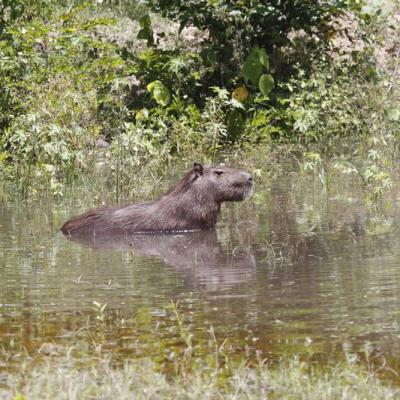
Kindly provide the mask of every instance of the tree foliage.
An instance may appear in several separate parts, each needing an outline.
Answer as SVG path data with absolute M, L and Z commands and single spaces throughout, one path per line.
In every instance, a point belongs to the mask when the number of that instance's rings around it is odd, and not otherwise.
M 352 0 L 336 0 L 320 1 L 310 0 L 302 1 L 292 0 L 286 1 L 244 0 L 240 1 L 220 0 L 149 0 L 149 4 L 154 11 L 159 13 L 166 17 L 179 22 L 181 31 L 186 26 L 192 25 L 203 31 L 207 30 L 210 37 L 203 50 L 204 61 L 212 52 L 223 71 L 224 75 L 229 71 L 236 71 L 242 66 L 240 64 L 248 54 L 249 50 L 257 46 L 265 50 L 276 67 L 276 72 L 280 74 L 288 69 L 283 60 L 274 56 L 280 48 L 290 44 L 289 33 L 300 30 L 317 36 L 324 44 L 329 40 L 328 33 L 329 22 L 342 13 L 359 8 L 359 3 Z

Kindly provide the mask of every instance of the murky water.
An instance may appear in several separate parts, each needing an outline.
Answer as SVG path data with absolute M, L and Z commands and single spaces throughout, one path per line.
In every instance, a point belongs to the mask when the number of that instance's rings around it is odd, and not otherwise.
M 179 301 L 179 310 L 195 338 L 207 338 L 212 326 L 218 338 L 228 338 L 231 344 L 251 355 L 257 350 L 265 357 L 297 354 L 318 362 L 360 353 L 368 348 L 381 355 L 396 369 L 400 353 L 400 289 L 399 200 L 395 191 L 387 197 L 386 206 L 379 208 L 367 207 L 359 182 L 342 177 L 326 191 L 317 179 L 287 172 L 272 181 L 257 184 L 254 197 L 245 203 L 225 205 L 216 231 L 174 235 L 161 235 L 89 240 L 85 243 L 70 242 L 57 231 L 63 221 L 93 205 L 73 196 L 58 203 L 3 201 L 0 206 L 0 347 L 7 356 L 0 357 L 0 368 L 18 361 L 14 355 L 21 351 L 32 355 L 45 343 L 73 347 L 77 341 L 91 345 L 102 326 L 101 339 L 104 350 L 127 357 L 142 351 L 137 342 L 163 340 L 179 343 L 178 333 L 168 321 L 168 303 Z M 157 334 L 150 337 L 155 325 Z

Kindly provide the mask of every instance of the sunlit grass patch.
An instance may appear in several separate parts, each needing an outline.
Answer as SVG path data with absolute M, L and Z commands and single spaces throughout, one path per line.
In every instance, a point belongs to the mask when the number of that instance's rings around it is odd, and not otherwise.
M 329 367 L 322 371 L 317 367 L 310 367 L 296 360 L 285 361 L 273 367 L 261 363 L 253 368 L 243 364 L 231 368 L 229 364 L 212 368 L 202 359 L 193 360 L 196 364 L 196 369 L 177 368 L 181 373 L 168 375 L 159 371 L 158 366 L 149 359 L 128 361 L 119 367 L 115 367 L 106 359 L 91 358 L 79 360 L 65 359 L 51 359 L 39 364 L 30 362 L 22 363 L 19 372 L 5 376 L 5 383 L 0 390 L 0 398 L 40 400 L 53 399 L 131 399 L 135 398 L 146 399 L 257 399 L 261 398 L 276 399 L 392 399 L 400 397 L 400 390 L 378 380 L 376 376 L 357 365 L 343 364 Z

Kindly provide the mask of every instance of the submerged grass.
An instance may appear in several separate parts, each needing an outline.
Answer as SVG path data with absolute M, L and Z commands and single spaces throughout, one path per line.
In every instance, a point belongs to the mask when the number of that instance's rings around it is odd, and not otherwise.
M 98 303 L 96 307 L 96 327 L 90 329 L 91 340 L 77 340 L 73 346 L 67 347 L 53 342 L 43 343 L 38 350 L 22 350 L 18 352 L 3 348 L 0 355 L 6 362 L 0 364 L 0 399 L 29 400 L 63 399 L 67 400 L 104 399 L 255 399 L 355 399 L 400 399 L 400 388 L 396 386 L 396 371 L 386 367 L 386 361 L 379 366 L 374 364 L 372 354 L 368 350 L 363 363 L 362 358 L 350 357 L 344 360 L 321 365 L 303 361 L 294 356 L 283 356 L 279 359 L 261 359 L 259 352 L 253 358 L 246 348 L 240 350 L 226 339 L 222 343 L 216 338 L 214 330 L 210 327 L 209 338 L 194 342 L 193 333 L 179 308 L 179 304 L 172 303 L 167 307 L 179 340 L 168 344 L 168 339 L 157 338 L 158 323 L 150 335 L 143 334 L 131 343 L 137 354 L 121 357 L 106 348 L 102 331 L 106 330 L 107 318 L 106 306 Z M 158 355 L 152 355 L 148 346 L 158 350 Z M 162 331 L 169 331 L 165 325 Z
M 118 367 L 114 367 L 108 359 L 76 360 L 66 358 L 61 360 L 48 360 L 39 364 L 23 363 L 18 373 L 6 376 L 4 380 L 5 385 L 0 388 L 0 398 L 40 400 L 53 399 L 130 399 L 134 398 L 147 399 L 253 399 L 265 398 L 272 399 L 395 399 L 400 397 L 400 390 L 380 381 L 376 375 L 357 365 L 343 364 L 332 366 L 323 371 L 316 367 L 310 367 L 295 359 L 285 361 L 274 367 L 262 363 L 252 368 L 243 363 L 232 368 L 228 365 L 211 367 L 202 360 L 196 360 L 197 369 L 180 370 L 180 374 L 169 376 L 159 370 L 157 365 L 150 360 L 131 360 Z

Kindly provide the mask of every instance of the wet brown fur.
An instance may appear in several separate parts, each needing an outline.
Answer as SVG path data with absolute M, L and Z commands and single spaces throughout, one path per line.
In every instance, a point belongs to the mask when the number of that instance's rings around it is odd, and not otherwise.
M 215 226 L 222 201 L 240 201 L 251 195 L 252 189 L 252 178 L 248 172 L 223 166 L 203 166 L 198 163 L 194 163 L 194 167 L 190 170 L 170 189 L 157 201 L 141 203 L 139 204 L 95 209 L 74 217 L 68 221 L 60 229 L 66 235 L 71 236 L 93 234 L 154 233 L 188 231 L 209 229 Z

